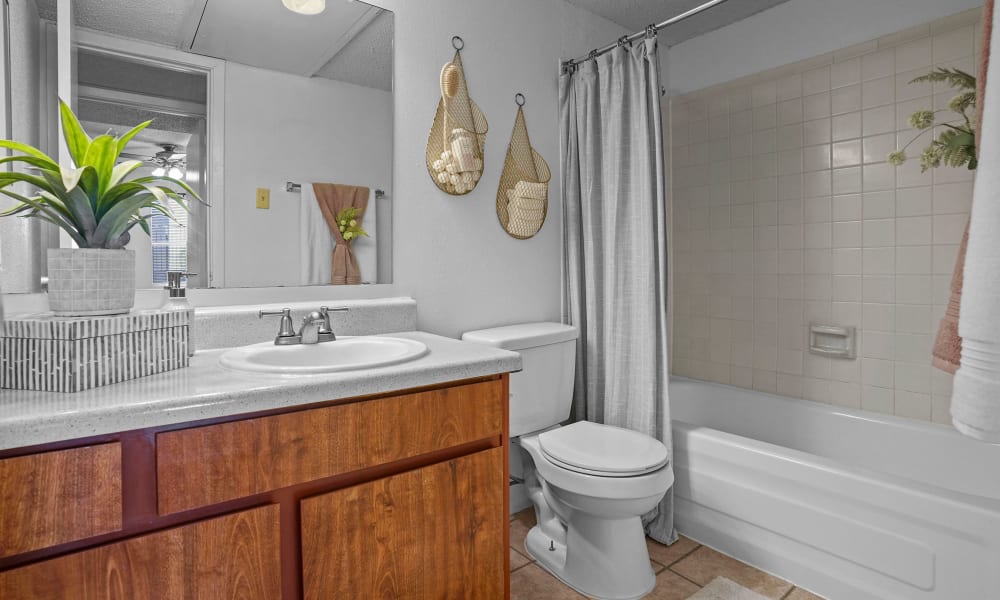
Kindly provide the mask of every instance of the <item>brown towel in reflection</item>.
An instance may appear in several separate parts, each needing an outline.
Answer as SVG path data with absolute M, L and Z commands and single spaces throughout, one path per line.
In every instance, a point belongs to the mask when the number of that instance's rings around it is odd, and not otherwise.
M 951 294 L 945 314 L 940 323 L 932 351 L 933 357 L 932 364 L 937 368 L 952 374 L 956 372 L 961 363 L 962 341 L 958 331 L 964 267 L 970 227 L 967 223 L 958 255 L 951 283 Z M 977 74 L 977 101 L 976 106 L 977 154 L 981 145 L 979 138 L 983 112 L 985 90 L 990 51 L 993 18 L 994 0 L 986 0 L 983 13 L 983 27 L 981 35 L 982 40 Z
M 336 219 L 337 214 L 346 208 L 354 207 L 359 209 L 356 220 L 361 224 L 369 200 L 370 188 L 364 187 L 325 183 L 313 183 L 316 198 L 325 220 L 336 242 L 332 256 L 332 285 L 361 284 L 360 269 L 350 243 L 346 242 L 343 238 Z

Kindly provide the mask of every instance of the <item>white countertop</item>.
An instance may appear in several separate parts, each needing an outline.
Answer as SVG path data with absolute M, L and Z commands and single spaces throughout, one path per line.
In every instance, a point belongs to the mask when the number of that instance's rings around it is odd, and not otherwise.
M 0 450 L 69 440 L 99 435 L 296 406 L 319 402 L 388 392 L 521 370 L 521 357 L 517 353 L 420 332 L 402 332 L 389 335 L 423 341 L 430 353 L 414 361 L 385 367 L 320 375 L 298 376 L 267 375 L 225 370 L 217 362 L 224 349 L 199 351 L 192 357 L 190 367 L 75 393 L 65 393 L 0 390 Z

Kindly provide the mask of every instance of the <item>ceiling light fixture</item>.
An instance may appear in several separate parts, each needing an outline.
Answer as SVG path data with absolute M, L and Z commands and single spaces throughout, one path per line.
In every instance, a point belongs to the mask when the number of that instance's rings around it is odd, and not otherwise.
M 326 0 L 282 0 L 283 5 L 290 10 L 297 13 L 305 15 L 315 15 L 323 12 L 326 4 Z
M 162 167 L 157 167 L 157 168 L 153 170 L 152 175 L 156 177 L 162 177 L 166 174 L 166 170 Z

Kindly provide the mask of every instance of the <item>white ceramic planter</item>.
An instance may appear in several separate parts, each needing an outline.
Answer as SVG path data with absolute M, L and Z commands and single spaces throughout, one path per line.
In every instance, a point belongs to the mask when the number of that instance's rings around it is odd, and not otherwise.
M 120 314 L 129 312 L 133 308 L 135 297 L 135 254 L 132 250 L 83 249 L 56 248 L 48 250 L 48 297 L 51 310 L 58 316 L 83 316 Z

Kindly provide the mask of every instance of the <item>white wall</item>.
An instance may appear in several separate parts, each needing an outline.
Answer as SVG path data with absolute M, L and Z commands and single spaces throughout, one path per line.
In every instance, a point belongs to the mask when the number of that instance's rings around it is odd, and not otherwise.
M 532 320 L 558 320 L 560 316 L 561 215 L 559 176 L 557 85 L 558 58 L 579 56 L 622 35 L 626 30 L 559 0 L 436 0 L 430 1 L 382 0 L 377 3 L 395 12 L 395 140 L 394 287 L 412 295 L 418 302 L 418 328 L 452 337 L 471 329 Z M 491 124 L 485 149 L 486 171 L 477 188 L 468 195 L 454 198 L 438 190 L 431 181 L 424 162 L 424 149 L 440 93 L 438 79 L 441 65 L 454 55 L 449 39 L 457 34 L 467 43 L 462 55 L 471 94 Z M 534 144 L 553 172 L 547 221 L 535 238 L 522 242 L 508 236 L 496 221 L 495 196 L 515 114 L 514 93 L 526 95 L 526 121 Z
M 299 278 L 299 251 L 298 244 L 300 193 L 285 193 L 285 183 L 332 182 L 387 189 L 391 178 L 392 98 L 388 92 L 319 78 L 307 78 L 228 62 L 226 67 L 225 162 L 225 285 L 229 287 L 297 285 Z M 270 210 L 255 209 L 255 188 L 270 188 Z M 379 201 L 379 208 L 390 209 L 389 199 Z
M 666 84 L 670 95 L 682 94 L 837 50 L 982 5 L 983 0 L 791 0 L 739 22 L 687 41 L 670 48 L 665 62 Z

